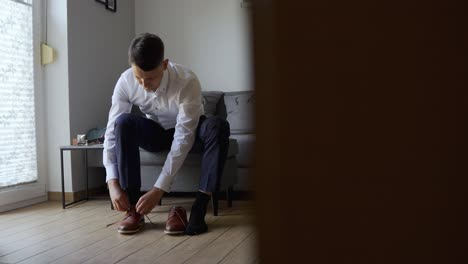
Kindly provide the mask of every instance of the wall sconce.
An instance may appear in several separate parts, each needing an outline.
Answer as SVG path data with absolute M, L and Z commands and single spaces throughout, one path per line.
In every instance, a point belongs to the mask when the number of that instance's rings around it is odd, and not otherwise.
M 51 63 L 55 61 L 55 50 L 51 47 L 44 43 L 41 43 L 41 63 L 42 65 L 46 65 Z

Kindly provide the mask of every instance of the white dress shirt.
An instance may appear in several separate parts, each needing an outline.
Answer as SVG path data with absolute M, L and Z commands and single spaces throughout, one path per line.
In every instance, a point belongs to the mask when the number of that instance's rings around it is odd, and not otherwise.
M 200 117 L 204 112 L 200 84 L 195 74 L 184 66 L 169 62 L 167 68 L 164 72 L 159 88 L 154 92 L 148 92 L 137 81 L 131 68 L 122 73 L 115 87 L 105 136 L 103 156 L 103 162 L 106 169 L 106 182 L 112 179 L 118 179 L 117 158 L 115 152 L 115 145 L 114 124 L 117 117 L 124 113 L 130 113 L 132 105 L 136 105 L 150 119 L 158 123 L 165 129 L 175 128 L 174 140 L 161 172 L 154 186 L 168 192 L 176 174 L 184 161 L 194 142 L 196 130 Z

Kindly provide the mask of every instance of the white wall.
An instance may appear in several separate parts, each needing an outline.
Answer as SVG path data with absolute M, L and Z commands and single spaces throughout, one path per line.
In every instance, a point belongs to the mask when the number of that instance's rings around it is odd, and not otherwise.
M 105 10 L 104 6 L 95 1 L 68 1 L 68 43 L 69 77 L 70 125 L 70 132 L 72 136 L 86 133 L 89 129 L 97 127 L 106 127 L 108 115 L 111 104 L 111 97 L 115 84 L 121 73 L 129 67 L 127 52 L 129 44 L 135 35 L 134 0 L 118 0 L 116 13 Z M 73 155 L 73 175 L 84 175 L 83 156 L 80 152 Z M 73 191 L 82 190 L 85 181 L 80 177 L 74 177 Z M 100 180 L 101 184 L 105 179 L 105 172 L 102 168 L 100 179 L 91 174 L 90 180 Z
M 76 1 L 48 0 L 48 43 L 57 50 L 57 62 L 46 66 L 45 86 L 47 91 L 46 101 L 47 107 L 48 163 L 49 170 L 48 185 L 48 191 L 56 192 L 61 191 L 60 178 L 60 166 L 59 145 L 69 145 L 72 137 L 79 133 L 85 133 L 93 127 L 105 127 L 111 102 L 111 97 L 114 86 L 120 74 L 128 67 L 127 58 L 127 47 L 135 34 L 134 15 L 134 0 L 118 0 L 117 13 L 110 12 L 102 5 L 96 1 Z M 74 177 L 73 187 L 71 183 L 70 170 L 70 155 L 66 152 L 65 160 L 66 168 L 65 172 L 66 191 L 80 191 L 84 186 L 84 179 L 78 175 L 84 175 L 83 158 L 82 153 L 73 153 L 72 158 L 72 169 Z M 100 171 L 90 171 L 102 175 L 99 180 L 104 181 L 104 168 Z M 91 184 L 97 178 L 91 175 Z
M 166 57 L 176 62 L 190 67 L 199 77 L 203 90 L 236 91 L 253 90 L 251 54 L 250 53 L 250 9 L 241 8 L 241 0 L 135 0 L 135 30 L 137 34 L 145 32 L 155 33 L 163 39 L 166 47 Z
M 70 136 L 69 98 L 68 81 L 68 52 L 67 37 L 68 33 L 67 22 L 67 2 L 62 0 L 47 0 L 47 40 L 48 44 L 56 49 L 57 58 L 55 62 L 44 67 L 44 85 L 45 95 L 46 117 L 45 130 L 47 137 L 47 145 L 48 191 L 57 191 L 61 190 L 60 175 L 60 159 L 59 146 L 69 144 Z M 70 168 L 67 161 L 65 171 L 68 179 L 70 179 Z M 71 188 L 70 180 L 65 182 L 67 190 Z M 65 160 L 69 160 L 69 155 L 67 155 Z
M 240 0 L 118 0 L 117 13 L 108 11 L 96 1 L 76 1 L 48 0 L 48 43 L 57 50 L 57 61 L 45 67 L 46 117 L 48 176 L 48 191 L 61 191 L 59 145 L 69 145 L 71 138 L 92 128 L 105 126 L 110 105 L 111 95 L 116 81 L 121 72 L 127 68 L 127 50 L 129 43 L 136 33 L 151 32 L 161 36 L 166 45 L 166 57 L 174 61 L 191 67 L 198 74 L 204 90 L 239 91 L 253 89 L 250 47 L 249 16 L 250 9 L 240 8 Z M 65 154 L 65 169 L 66 191 L 79 191 L 84 185 L 84 180 L 77 176 L 72 188 L 70 181 L 70 156 Z M 73 154 L 73 175 L 84 175 L 82 155 Z M 104 178 L 103 171 L 99 173 Z

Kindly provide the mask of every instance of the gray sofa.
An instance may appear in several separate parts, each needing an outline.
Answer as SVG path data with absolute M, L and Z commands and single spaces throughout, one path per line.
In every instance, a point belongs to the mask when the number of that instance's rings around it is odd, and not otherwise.
M 253 91 L 243 91 L 239 92 L 225 92 L 223 97 L 226 110 L 227 121 L 230 123 L 231 134 L 230 138 L 235 139 L 237 142 L 238 153 L 236 157 L 237 159 L 237 180 L 234 186 L 234 191 L 252 191 L 254 190 L 252 182 L 253 170 L 254 165 L 253 160 L 255 139 L 255 117 L 254 113 L 255 107 L 255 95 Z
M 228 201 L 228 206 L 232 206 L 232 191 L 252 191 L 251 185 L 249 180 L 253 165 L 252 163 L 253 145 L 255 141 L 254 124 L 254 117 L 253 112 L 255 99 L 253 91 L 235 92 L 202 91 L 204 101 L 205 115 L 209 116 L 216 115 L 225 118 L 230 124 L 231 132 L 228 155 L 223 174 L 221 178 L 220 187 L 220 192 L 226 192 L 226 196 Z M 189 154 L 177 174 L 171 187 L 171 192 L 197 192 L 198 186 L 201 170 L 201 155 L 197 154 Z M 142 191 L 147 191 L 151 189 L 160 173 L 165 161 L 168 152 L 153 153 L 140 149 Z M 212 196 L 213 215 L 217 215 L 218 209 L 219 191 L 218 193 Z M 137 107 L 133 107 L 132 113 L 136 114 L 143 115 Z
M 225 192 L 228 202 L 228 206 L 232 206 L 232 191 L 249 191 L 251 188 L 248 178 L 252 167 L 252 162 L 253 144 L 255 140 L 253 115 L 254 95 L 252 91 L 240 92 L 232 92 L 202 91 L 204 101 L 205 115 L 209 116 L 216 115 L 224 118 L 230 123 L 231 133 L 228 155 L 225 166 L 220 185 L 219 192 Z M 197 154 L 189 154 L 186 159 L 183 165 L 177 174 L 171 187 L 171 192 L 194 192 L 198 190 L 201 164 L 201 155 Z M 140 151 L 142 182 L 142 192 L 151 189 L 159 174 L 165 161 L 168 152 L 153 153 L 141 149 Z M 212 197 L 213 214 L 217 216 L 219 193 Z M 136 114 L 141 114 L 136 107 L 132 111 Z

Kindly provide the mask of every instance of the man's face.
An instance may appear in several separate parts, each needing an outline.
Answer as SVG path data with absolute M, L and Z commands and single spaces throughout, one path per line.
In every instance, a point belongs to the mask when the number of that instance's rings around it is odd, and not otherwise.
M 131 65 L 132 67 L 133 72 L 139 84 L 143 86 L 145 90 L 153 92 L 157 90 L 159 87 L 161 83 L 163 76 L 164 71 L 167 67 L 168 60 L 166 58 L 159 66 L 152 70 L 148 71 L 144 71 L 140 69 L 137 65 L 133 64 Z

